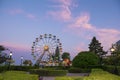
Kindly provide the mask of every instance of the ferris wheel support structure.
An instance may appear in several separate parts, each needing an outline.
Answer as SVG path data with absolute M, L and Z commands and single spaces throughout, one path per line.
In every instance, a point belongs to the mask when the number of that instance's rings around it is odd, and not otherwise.
M 55 35 L 49 34 L 43 34 L 45 35 L 41 35 L 37 38 L 35 40 L 33 43 L 32 48 L 32 55 L 34 59 L 35 61 L 36 59 L 36 64 L 40 65 L 38 64 L 43 63 L 47 63 L 45 64 L 50 63 L 57 62 L 60 60 L 56 60 L 55 57 L 61 57 L 60 56 L 60 55 L 62 52 L 62 42 L 61 44 L 60 39 L 58 39 Z M 54 55 L 56 54 L 56 50 L 58 47 L 59 51 L 57 54 L 60 53 L 58 56 Z

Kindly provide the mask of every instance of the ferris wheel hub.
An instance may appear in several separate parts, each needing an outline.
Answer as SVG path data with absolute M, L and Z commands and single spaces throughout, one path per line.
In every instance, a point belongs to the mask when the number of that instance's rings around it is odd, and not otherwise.
M 44 51 L 48 51 L 49 50 L 49 46 L 45 45 L 44 47 Z

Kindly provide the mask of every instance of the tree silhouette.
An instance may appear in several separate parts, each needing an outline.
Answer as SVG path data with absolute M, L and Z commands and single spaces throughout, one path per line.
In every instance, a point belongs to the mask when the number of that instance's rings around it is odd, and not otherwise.
M 57 45 L 55 52 L 55 57 L 54 55 L 55 60 L 59 61 L 60 59 L 60 54 L 59 47 Z
M 94 52 L 95 54 L 100 55 L 103 51 L 103 47 L 101 47 L 101 43 L 95 38 L 97 37 L 93 37 L 93 38 L 90 44 L 89 45 L 89 50 L 90 52 Z
M 100 60 L 100 64 L 102 64 L 102 56 L 108 53 L 104 51 L 102 45 L 101 47 L 101 43 L 95 38 L 97 37 L 93 37 L 93 38 L 90 44 L 89 45 L 89 51 L 95 53 L 97 56 L 98 54 L 98 56 Z
M 7 49 L 3 46 L 1 44 L 0 47 L 0 64 L 4 63 L 8 58 L 8 55 L 5 53 L 1 51 L 3 51 Z
M 5 46 L 4 48 L 1 44 L 0 46 L 0 53 L 5 50 Z

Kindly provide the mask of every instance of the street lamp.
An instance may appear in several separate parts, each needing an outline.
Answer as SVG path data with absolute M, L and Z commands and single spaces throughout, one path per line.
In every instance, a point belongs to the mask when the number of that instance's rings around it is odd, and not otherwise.
M 23 63 L 23 56 L 21 56 L 21 67 Z
M 10 60 L 12 57 L 12 52 L 10 52 Z
M 113 59 L 114 63 L 114 64 L 115 70 L 114 68 L 114 73 L 118 75 L 118 71 L 117 67 L 118 61 L 117 62 L 118 53 L 115 52 L 115 49 L 113 45 L 112 48 L 109 50 L 112 52 L 114 59 L 113 57 L 114 61 Z
M 8 67 L 8 71 L 10 68 L 11 63 L 12 59 L 12 52 L 10 52 L 9 57 L 8 64 L 9 62 Z

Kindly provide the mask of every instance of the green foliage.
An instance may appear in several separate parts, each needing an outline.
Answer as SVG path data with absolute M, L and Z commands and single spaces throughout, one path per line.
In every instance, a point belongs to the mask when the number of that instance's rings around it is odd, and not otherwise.
M 5 47 L 1 45 L 0 46 L 0 52 L 5 50 Z
M 34 69 L 30 70 L 30 73 L 33 74 L 37 74 L 41 76 L 64 76 L 68 73 L 67 72 L 66 70 L 55 70 L 43 69 Z
M 6 71 L 8 68 L 8 66 L 0 66 L 0 72 Z
M 32 61 L 30 60 L 24 60 L 23 63 L 26 67 L 28 65 L 31 66 L 32 65 Z
M 83 80 L 83 77 L 56 77 L 55 80 Z
M 69 73 L 87 73 L 91 72 L 91 69 L 87 68 L 86 69 L 80 68 L 72 67 L 69 69 Z
M 111 73 L 116 74 L 115 71 L 115 66 L 111 65 L 106 65 L 102 67 L 102 69 Z M 120 74 L 120 66 L 117 66 L 118 74 L 119 76 Z
M 89 45 L 89 51 L 92 52 L 93 52 L 101 58 L 103 54 L 104 55 L 108 53 L 104 51 L 102 45 L 101 47 L 101 43 L 95 38 L 97 37 L 93 37 L 93 38 L 90 44 Z
M 55 80 L 75 80 L 70 77 L 56 77 Z
M 0 64 L 4 63 L 8 58 L 9 58 L 7 54 L 2 52 L 3 51 L 7 49 L 3 46 L 1 44 L 0 47 Z
M 114 75 L 102 70 L 103 69 L 93 69 L 90 75 L 90 76 L 84 78 L 83 80 L 120 80 L 120 77 L 116 75 Z
M 65 59 L 70 59 L 70 54 L 68 52 L 64 52 L 62 55 L 62 57 L 63 61 Z
M 92 69 L 92 71 L 89 76 L 83 77 L 75 77 L 77 78 L 71 77 L 56 77 L 55 80 L 120 80 L 120 76 L 114 75 L 115 74 L 111 74 L 108 72 L 104 71 L 101 69 Z
M 55 52 L 55 54 L 54 59 L 59 61 L 60 59 L 60 54 L 59 47 L 57 45 Z
M 0 80 L 38 80 L 38 75 L 32 75 L 25 73 L 27 72 L 19 71 L 6 71 L 8 72 L 1 73 L 0 76 Z
M 31 69 L 35 69 L 39 67 L 29 66 L 10 66 L 9 69 L 10 70 L 23 71 L 29 71 Z M 8 70 L 8 66 L 0 66 L 0 72 L 7 71 Z
M 86 52 L 81 52 L 76 56 L 75 57 L 72 62 L 73 67 L 77 67 L 86 68 L 91 65 L 98 65 L 99 60 L 98 55 L 97 57 L 94 53 L 85 51 Z

